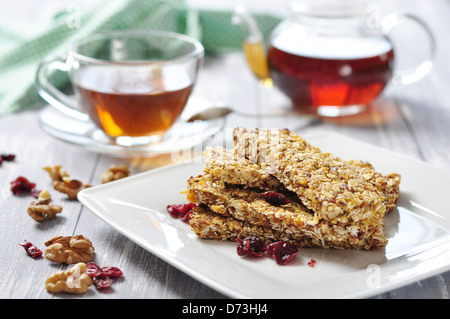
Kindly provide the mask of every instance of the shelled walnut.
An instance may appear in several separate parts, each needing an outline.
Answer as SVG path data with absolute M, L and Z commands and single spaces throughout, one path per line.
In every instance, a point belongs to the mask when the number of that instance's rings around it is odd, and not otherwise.
M 52 167 L 50 166 L 44 166 L 43 168 L 49 175 L 52 180 L 54 189 L 69 196 L 69 199 L 76 199 L 78 192 L 86 188 L 91 187 L 89 184 L 85 184 L 78 180 L 70 178 L 70 176 L 66 170 L 61 167 L 61 165 L 56 165 Z
M 78 235 L 74 236 L 56 236 L 45 242 L 45 246 L 49 247 L 44 251 L 44 256 L 48 259 L 58 263 L 74 264 L 77 263 L 82 262 L 86 263 L 93 260 L 94 248 L 91 241 L 87 238 L 82 235 Z
M 47 166 L 42 167 L 49 175 L 53 182 L 54 181 L 62 181 L 63 179 L 63 177 L 69 177 L 69 175 L 66 170 L 61 167 L 61 165 L 57 164 L 59 165 L 54 165 L 53 167 Z
M 107 171 L 102 175 L 101 179 L 101 183 L 105 183 L 120 179 L 129 176 L 130 172 L 127 166 L 122 164 L 123 165 L 111 165 Z
M 62 181 L 54 181 L 53 184 L 54 189 L 58 191 L 67 195 L 69 199 L 76 199 L 77 197 L 78 192 L 79 192 L 84 189 L 91 187 L 91 185 L 85 184 L 77 180 L 64 177 Z
M 37 201 L 31 202 L 27 210 L 28 214 L 36 221 L 44 221 L 45 217 L 52 218 L 62 211 L 63 208 L 59 205 L 50 205 L 51 199 L 50 193 L 46 190 L 42 190 L 39 194 Z
M 46 288 L 48 292 L 53 293 L 58 293 L 63 292 L 77 294 L 83 294 L 87 292 L 89 288 L 93 283 L 91 278 L 86 274 L 86 263 L 76 263 L 73 267 L 66 271 L 59 271 L 53 274 L 47 278 L 46 283 Z

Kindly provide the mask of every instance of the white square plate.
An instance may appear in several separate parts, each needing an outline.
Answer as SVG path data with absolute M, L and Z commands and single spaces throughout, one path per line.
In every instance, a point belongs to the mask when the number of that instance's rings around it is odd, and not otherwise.
M 448 192 L 450 188 L 450 173 L 421 162 L 356 140 L 339 134 L 326 132 L 306 137 L 310 143 L 345 159 L 363 159 L 374 165 L 377 171 L 388 173 L 395 172 L 401 174 L 400 197 L 397 208 L 385 217 L 385 231 L 389 241 L 385 248 L 372 251 L 330 250 L 306 248 L 289 264 L 281 266 L 269 258 L 252 259 L 238 256 L 236 252 L 236 243 L 201 240 L 191 231 L 187 223 L 171 217 L 166 210 L 166 205 L 185 203 L 185 198 L 180 192 L 185 189 L 187 178 L 202 173 L 203 164 L 192 162 L 173 165 L 138 174 L 121 180 L 86 189 L 79 193 L 79 200 L 102 220 L 139 245 L 192 277 L 230 297 L 237 298 L 360 298 L 375 295 L 450 270 L 450 213 L 447 202 Z M 312 258 L 318 261 L 313 268 L 306 265 Z

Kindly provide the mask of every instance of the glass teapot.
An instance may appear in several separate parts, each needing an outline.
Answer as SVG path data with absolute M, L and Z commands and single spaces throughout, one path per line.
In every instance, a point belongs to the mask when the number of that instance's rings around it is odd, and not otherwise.
M 381 93 L 389 82 L 396 84 L 410 84 L 424 77 L 432 69 L 435 44 L 433 35 L 426 25 L 417 17 L 407 14 L 391 14 L 382 18 L 379 5 L 367 5 L 366 1 L 354 0 L 302 0 L 291 3 L 292 16 L 279 24 L 273 31 L 268 42 L 266 52 L 264 41 L 255 21 L 241 5 L 236 8 L 233 18 L 233 23 L 238 23 L 245 27 L 246 35 L 242 46 L 250 68 L 265 86 L 273 84 L 290 99 L 295 110 L 304 113 L 327 117 L 351 115 L 359 113 Z M 394 27 L 405 22 L 412 22 L 421 28 L 428 39 L 429 47 L 429 56 L 416 67 L 408 70 L 396 70 L 394 46 L 389 36 Z

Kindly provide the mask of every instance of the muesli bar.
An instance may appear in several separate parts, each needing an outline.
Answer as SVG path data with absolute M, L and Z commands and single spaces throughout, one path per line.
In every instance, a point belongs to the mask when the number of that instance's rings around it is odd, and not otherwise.
M 357 160 L 348 160 L 346 162 L 355 167 L 362 177 L 373 184 L 381 194 L 384 203 L 386 207 L 386 212 L 392 211 L 396 206 L 399 196 L 399 188 L 401 180 L 401 176 L 399 174 L 395 173 L 384 174 L 376 171 L 373 166 L 369 163 L 365 161 Z
M 368 220 L 346 224 L 317 219 L 313 213 L 307 209 L 299 202 L 292 201 L 284 205 L 272 205 L 261 197 L 261 192 L 249 188 L 245 189 L 226 184 L 209 174 L 189 178 L 186 192 L 188 201 L 207 206 L 212 212 L 225 216 L 231 216 L 236 219 L 284 233 L 299 241 L 308 238 L 316 247 L 346 249 L 374 249 L 385 245 L 387 241 L 383 231 L 383 223 L 376 220 Z
M 225 183 L 248 187 L 279 191 L 285 191 L 284 185 L 276 178 L 264 170 L 257 164 L 240 155 L 233 150 L 226 149 L 220 146 L 215 147 L 207 147 L 204 153 L 204 162 L 205 164 L 204 171 L 212 175 Z M 382 196 L 383 203 L 386 207 L 387 211 L 391 211 L 395 207 L 398 199 L 400 178 L 399 174 L 383 174 L 376 171 L 370 163 L 359 160 L 347 160 L 346 162 L 359 172 L 363 178 L 373 184 Z
M 243 239 L 249 236 L 255 236 L 268 243 L 282 240 L 290 242 L 299 247 L 316 247 L 308 238 L 304 238 L 303 240 L 295 239 L 282 232 L 277 231 L 270 228 L 251 224 L 247 222 L 233 218 L 234 217 L 216 214 L 212 212 L 207 208 L 202 206 L 195 207 L 190 215 L 189 223 L 192 229 L 197 236 L 202 239 L 209 239 L 223 241 L 234 241 L 237 239 Z
M 260 165 L 262 169 L 273 175 L 288 189 L 296 193 L 306 207 L 314 211 L 320 219 L 324 219 L 338 223 L 347 223 L 378 220 L 382 224 L 382 220 L 387 210 L 383 202 L 382 196 L 376 187 L 368 181 L 353 167 L 340 158 L 329 153 L 323 153 L 318 148 L 313 146 L 296 134 L 287 130 L 277 130 L 236 128 L 233 133 L 234 147 L 237 153 Z
M 224 147 L 219 146 L 215 147 L 207 147 L 203 153 L 204 163 L 204 171 L 212 175 L 225 183 L 263 189 L 270 189 L 274 190 L 282 188 L 282 189 L 286 188 L 274 176 L 261 169 L 259 165 L 251 162 L 246 158 L 238 154 L 232 150 L 225 149 Z

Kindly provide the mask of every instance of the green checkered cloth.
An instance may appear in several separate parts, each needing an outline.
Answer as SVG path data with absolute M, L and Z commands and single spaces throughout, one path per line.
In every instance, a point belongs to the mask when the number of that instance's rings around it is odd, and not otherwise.
M 235 50 L 240 50 L 243 37 L 242 28 L 231 23 L 232 12 L 216 10 L 205 10 L 189 8 L 182 0 L 108 0 L 99 2 L 87 8 L 81 7 L 69 8 L 54 17 L 50 24 L 35 32 L 32 38 L 22 38 L 12 34 L 7 27 L 0 24 L 0 116 L 42 105 L 44 102 L 37 94 L 34 86 L 36 69 L 41 59 L 51 54 L 64 54 L 68 43 L 82 37 L 99 31 L 125 29 L 156 29 L 173 31 L 190 35 L 200 40 L 204 46 L 207 54 L 219 54 Z M 262 14 L 254 16 L 265 38 L 280 21 L 278 17 Z M 67 77 L 59 77 L 55 78 L 61 83 L 54 83 L 61 88 L 67 85 Z

